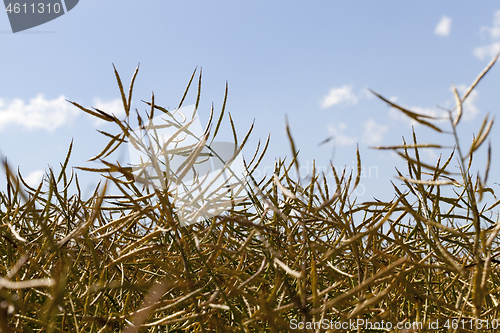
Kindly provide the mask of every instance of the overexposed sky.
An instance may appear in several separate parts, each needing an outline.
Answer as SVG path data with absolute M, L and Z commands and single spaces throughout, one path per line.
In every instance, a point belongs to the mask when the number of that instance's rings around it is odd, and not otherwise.
M 374 196 L 391 197 L 391 186 L 396 166 L 404 171 L 404 162 L 389 151 L 373 151 L 370 146 L 402 144 L 402 135 L 409 141 L 413 125 L 420 142 L 454 143 L 448 134 L 438 135 L 392 109 L 368 92 L 368 88 L 416 112 L 436 116 L 447 115 L 440 107 L 453 108 L 452 82 L 462 94 L 477 75 L 500 49 L 500 4 L 496 1 L 451 1 L 429 2 L 373 1 L 360 2 L 320 1 L 180 1 L 82 0 L 72 11 L 53 21 L 21 33 L 11 34 L 6 12 L 0 16 L 2 50 L 0 65 L 0 152 L 32 182 L 36 184 L 49 164 L 57 170 L 64 159 L 70 142 L 74 138 L 74 148 L 70 166 L 100 166 L 85 161 L 98 153 L 107 142 L 95 129 L 117 133 L 117 128 L 94 119 L 69 104 L 66 99 L 123 117 L 123 108 L 111 64 L 115 65 L 127 87 L 137 64 L 141 63 L 133 98 L 133 108 L 148 109 L 140 100 L 149 100 L 153 90 L 158 104 L 171 109 L 178 105 L 191 74 L 196 67 L 203 69 L 202 97 L 199 112 L 202 122 L 207 121 L 211 104 L 219 113 L 227 80 L 229 87 L 227 107 L 242 138 L 255 119 L 255 128 L 244 156 L 250 159 L 258 140 L 264 140 L 271 133 L 271 145 L 260 172 L 270 174 L 275 159 L 292 155 L 285 130 L 287 116 L 297 146 L 300 151 L 299 159 L 304 175 L 311 172 L 313 159 L 321 170 L 331 163 L 340 168 L 355 169 L 356 147 L 358 143 L 365 172 L 359 192 L 360 201 L 369 200 Z M 499 109 L 500 65 L 497 64 L 466 102 L 460 134 L 466 147 L 487 113 L 496 114 Z M 495 124 L 492 132 L 493 166 L 498 168 L 498 131 Z M 430 164 L 434 164 L 440 152 L 428 151 L 422 155 Z M 229 122 L 225 119 L 222 137 L 232 138 Z M 78 170 L 90 189 L 96 179 Z M 195 103 L 194 89 L 187 97 L 187 104 Z M 478 168 L 482 169 L 484 155 L 478 154 Z M 449 130 L 449 122 L 444 121 L 439 124 Z M 499 181 L 492 174 L 489 185 Z M 124 150 L 119 157 L 126 160 L 128 155 Z M 318 145 L 329 138 L 328 144 Z

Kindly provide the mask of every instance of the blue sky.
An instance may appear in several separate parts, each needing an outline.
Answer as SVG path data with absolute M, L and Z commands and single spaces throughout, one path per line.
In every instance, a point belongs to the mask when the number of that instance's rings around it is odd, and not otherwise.
M 180 1 L 82 0 L 73 10 L 57 19 L 21 33 L 11 34 L 7 13 L 0 15 L 0 37 L 3 49 L 0 58 L 0 152 L 31 181 L 36 182 L 50 164 L 57 170 L 73 138 L 75 144 L 70 166 L 99 166 L 85 161 L 100 151 L 107 141 L 95 129 L 117 132 L 113 125 L 99 124 L 64 100 L 71 100 L 88 107 L 92 106 L 120 115 L 121 102 L 113 71 L 114 63 L 126 86 L 139 62 L 140 66 L 132 107 L 146 110 L 141 100 L 148 100 L 154 90 L 157 104 L 170 108 L 178 104 L 190 76 L 196 67 L 203 69 L 202 97 L 199 112 L 202 122 L 207 120 L 212 102 L 217 112 L 221 108 L 226 81 L 229 85 L 227 111 L 231 112 L 241 138 L 255 119 L 255 129 L 244 156 L 251 157 L 257 141 L 271 135 L 271 145 L 261 171 L 269 174 L 275 158 L 290 156 L 291 152 L 285 130 L 285 116 L 288 116 L 290 127 L 300 153 L 299 160 L 305 173 L 311 172 L 313 159 L 320 166 L 328 166 L 334 152 L 332 164 L 353 169 L 358 143 L 366 173 L 358 193 L 360 201 L 392 197 L 390 181 L 394 179 L 395 167 L 404 169 L 405 163 L 391 152 L 371 150 L 369 146 L 402 144 L 401 136 L 410 139 L 412 123 L 369 93 L 369 88 L 415 111 L 430 115 L 442 115 L 438 105 L 450 108 L 454 107 L 451 83 L 455 84 L 462 93 L 500 49 L 500 5 L 495 1 L 421 1 L 417 2 L 383 1 L 345 2 L 337 1 Z M 487 113 L 495 115 L 499 109 L 500 65 L 497 64 L 469 98 L 460 128 L 461 139 L 466 147 Z M 438 135 L 417 124 L 415 129 L 420 142 L 453 143 L 449 135 Z M 498 131 L 495 124 L 491 136 L 493 147 L 493 170 L 499 166 Z M 435 162 L 439 151 L 428 151 L 422 156 L 431 164 Z M 91 189 L 96 178 L 79 171 L 80 176 Z M 230 126 L 226 119 L 223 137 L 231 138 Z M 187 96 L 188 104 L 196 101 L 193 93 Z M 335 139 L 324 145 L 317 144 L 330 137 Z M 484 161 L 484 154 L 479 153 L 478 162 Z M 489 185 L 497 181 L 492 174 Z M 476 166 L 483 172 L 483 163 Z

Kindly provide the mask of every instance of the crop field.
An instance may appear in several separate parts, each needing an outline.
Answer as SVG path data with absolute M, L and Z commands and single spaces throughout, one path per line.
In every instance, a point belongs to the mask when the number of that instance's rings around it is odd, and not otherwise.
M 462 95 L 453 87 L 455 105 L 446 122 L 408 110 L 373 91 L 383 102 L 431 130 L 455 139 L 453 148 L 419 139 L 415 130 L 395 145 L 375 148 L 395 151 L 406 163 L 407 169 L 397 171 L 392 201 L 359 202 L 353 193 L 360 181 L 362 157 L 357 151 L 357 173 L 330 167 L 336 184 L 328 184 L 325 175 L 314 170 L 306 182 L 291 175 L 299 170 L 299 153 L 293 139 L 294 128 L 286 127 L 292 157 L 276 160 L 273 174 L 258 179 L 253 176 L 266 152 L 270 138 L 261 142 L 252 157 L 242 161 L 244 176 L 234 174 L 229 162 L 236 161 L 252 131 L 237 133 L 225 101 L 221 111 L 212 110 L 210 121 L 201 135 L 194 135 L 190 128 L 192 114 L 185 115 L 186 123 L 179 122 L 174 113 L 182 108 L 188 91 L 197 89 L 195 112 L 200 98 L 201 74 L 195 69 L 177 108 L 172 111 L 156 104 L 154 95 L 144 104 L 148 110 L 143 113 L 130 109 L 137 68 L 128 88 L 115 69 L 116 80 L 125 112 L 125 119 L 72 102 L 75 108 L 115 125 L 115 133 L 101 132 L 110 142 L 91 159 L 102 163 L 100 168 L 68 169 L 73 143 L 59 169 L 51 169 L 37 187 L 32 187 L 4 161 L 7 188 L 0 190 L 0 332 L 13 332 L 413 332 L 495 332 L 500 325 L 500 270 L 498 203 L 494 189 L 488 186 L 491 148 L 488 138 L 495 117 L 486 116 L 480 129 L 470 134 L 471 142 L 460 142 L 462 105 L 497 60 L 498 54 Z M 233 131 L 232 155 L 211 181 L 196 172 L 198 164 L 218 156 L 213 142 L 224 125 Z M 144 165 L 121 165 L 112 159 L 114 150 L 128 144 L 142 151 Z M 83 197 L 77 174 L 85 172 L 100 173 L 101 181 L 89 197 Z M 473 159 L 479 149 L 488 151 L 484 170 L 474 170 Z M 173 127 L 177 139 L 162 143 L 158 135 L 162 127 Z M 439 151 L 439 159 L 430 162 L 421 160 L 421 151 L 428 149 Z M 181 146 L 181 136 L 197 139 L 193 144 Z M 169 165 L 175 156 L 183 158 L 174 169 Z M 152 123 L 157 115 L 165 119 L 165 124 Z M 494 203 L 484 205 L 485 197 Z

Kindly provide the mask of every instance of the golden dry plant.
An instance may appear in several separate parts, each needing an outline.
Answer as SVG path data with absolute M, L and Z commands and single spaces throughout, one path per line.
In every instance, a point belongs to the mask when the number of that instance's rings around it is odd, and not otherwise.
M 277 159 L 272 175 L 256 178 L 254 172 L 263 159 L 269 140 L 244 165 L 247 173 L 236 183 L 221 182 L 217 187 L 223 194 L 204 197 L 198 209 L 224 208 L 216 213 L 181 225 L 181 210 L 194 202 L 204 190 L 201 174 L 194 172 L 192 187 L 176 192 L 182 178 L 200 162 L 215 155 L 214 139 L 223 125 L 226 99 L 213 129 L 213 110 L 205 131 L 198 136 L 186 126 L 176 122 L 171 115 L 181 108 L 195 76 L 195 70 L 178 107 L 172 111 L 156 105 L 153 95 L 145 113 L 135 112 L 139 130 L 155 132 L 161 125 L 149 125 L 155 113 L 161 114 L 169 126 L 174 126 L 179 134 L 193 135 L 198 141 L 177 150 L 157 140 L 160 149 L 148 156 L 154 177 L 163 186 L 151 186 L 151 179 L 129 165 L 123 166 L 111 159 L 117 148 L 134 140 L 131 104 L 136 71 L 127 94 L 116 70 L 116 76 L 125 112 L 125 119 L 120 119 L 104 110 L 90 109 L 73 102 L 81 110 L 116 125 L 117 134 L 102 132 L 110 141 L 92 160 L 101 160 L 103 168 L 79 168 L 86 172 L 98 172 L 103 179 L 88 199 L 82 196 L 76 173 L 67 168 L 72 145 L 59 171 L 50 169 L 38 187 L 31 187 L 4 162 L 8 188 L 0 193 L 1 244 L 0 249 L 0 331 L 5 332 L 336 332 L 494 332 L 499 325 L 500 283 L 497 234 L 500 230 L 495 193 L 487 184 L 491 151 L 489 147 L 486 171 L 478 174 L 472 168 L 472 160 L 491 132 L 493 121 L 488 115 L 467 149 L 459 142 L 462 108 L 468 96 L 497 60 L 497 55 L 462 96 L 453 88 L 456 105 L 449 113 L 449 125 L 446 130 L 437 119 L 408 110 L 378 95 L 385 102 L 421 124 L 454 140 L 454 148 L 432 143 L 419 143 L 414 132 L 411 142 L 396 146 L 375 148 L 393 150 L 406 161 L 407 171 L 397 171 L 399 185 L 394 184 L 395 197 L 391 200 L 357 203 L 353 193 L 361 179 L 361 156 L 357 153 L 357 175 L 330 166 L 336 182 L 330 187 L 324 173 L 313 172 L 307 184 L 292 177 L 293 168 L 298 168 L 297 155 L 291 129 L 286 126 L 292 149 L 292 161 Z M 440 149 L 445 157 L 432 162 L 423 162 L 420 152 L 426 149 Z M 229 116 L 234 139 L 233 161 L 246 143 L 250 132 L 241 141 Z M 180 154 L 186 159 L 174 172 L 170 172 L 169 161 Z M 195 108 L 199 105 L 201 82 L 200 71 Z M 144 145 L 144 151 L 153 151 L 152 146 Z M 118 194 L 106 190 L 113 186 Z M 222 170 L 232 171 L 228 164 Z

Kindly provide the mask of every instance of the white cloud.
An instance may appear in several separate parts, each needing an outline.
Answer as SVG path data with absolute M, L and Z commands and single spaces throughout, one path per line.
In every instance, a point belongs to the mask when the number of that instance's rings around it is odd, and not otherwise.
M 359 142 L 369 145 L 378 144 L 383 141 L 384 136 L 388 130 L 388 126 L 381 125 L 377 123 L 372 119 L 368 119 L 368 120 L 362 124 L 364 129 L 360 139 L 356 136 L 351 136 L 344 133 L 347 128 L 347 124 L 343 123 L 338 124 L 338 126 L 328 125 L 328 130 L 329 134 L 333 137 L 332 143 L 339 146 L 344 146 L 353 145 Z
M 371 92 L 370 92 L 368 87 L 365 87 L 359 92 L 358 97 L 360 98 L 364 98 L 368 100 L 370 100 L 374 98 L 376 96 Z
M 113 114 L 120 119 L 121 117 L 125 116 L 125 111 L 123 105 L 122 99 L 116 99 L 108 101 L 104 101 L 99 98 L 94 99 L 93 107 L 109 114 Z M 103 124 L 107 122 L 99 118 L 90 115 L 94 121 L 92 122 L 95 126 Z
M 497 54 L 500 52 L 500 42 L 494 42 L 494 43 L 480 47 L 476 47 L 473 52 L 473 55 L 477 57 L 478 59 L 482 60 L 492 58 Z
M 352 137 L 349 136 L 342 133 L 347 127 L 348 126 L 344 123 L 340 123 L 338 126 L 328 125 L 328 131 L 331 136 L 333 136 L 333 144 L 341 146 L 345 146 L 355 144 L 356 142 L 356 138 Z
M 419 114 L 436 118 L 437 119 L 430 119 L 422 118 L 422 119 L 431 123 L 449 121 L 448 111 L 431 108 L 427 108 L 416 106 L 408 107 L 399 103 L 399 105 L 408 110 Z M 478 94 L 477 90 L 473 90 L 468 96 L 466 100 L 463 104 L 463 119 L 468 120 L 472 119 L 481 112 L 475 104 L 478 97 Z M 406 115 L 398 109 L 390 107 L 389 116 L 396 120 L 405 122 L 410 126 L 420 126 L 421 124 L 412 118 Z M 463 84 L 456 87 L 462 97 L 468 87 Z M 445 103 L 445 106 L 451 108 L 455 106 L 454 98 Z M 388 99 L 395 103 L 397 99 L 395 96 Z M 449 91 L 453 91 L 451 87 Z
M 80 112 L 74 106 L 67 102 L 63 95 L 55 99 L 46 99 L 43 94 L 39 94 L 27 103 L 21 99 L 17 98 L 9 100 L 0 97 L 0 129 L 9 126 L 18 126 L 27 129 L 42 129 L 52 131 L 71 122 Z
M 433 161 L 437 161 L 439 157 L 438 153 L 436 153 L 436 150 L 432 149 L 423 149 L 419 151 L 423 152 L 426 155 L 428 160 Z
M 495 39 L 496 39 L 500 38 L 500 10 L 499 10 L 495 12 L 494 17 L 493 23 L 493 27 L 483 27 L 481 28 L 481 32 L 487 31 L 490 35 L 490 38 Z
M 443 121 L 447 120 L 448 115 L 447 115 L 446 111 L 439 111 L 435 109 L 415 106 L 410 107 L 404 106 L 406 105 L 398 104 L 402 107 L 410 111 L 423 115 L 438 118 L 436 119 L 430 119 L 422 118 L 422 119 L 431 123 L 438 121 Z M 391 107 L 389 111 L 389 116 L 394 119 L 405 122 L 410 126 L 417 126 L 422 125 L 412 118 L 406 115 L 398 109 Z
M 436 35 L 445 36 L 449 36 L 449 35 L 451 31 L 451 22 L 452 22 L 451 18 L 447 17 L 448 16 L 443 16 L 439 22 L 435 29 L 435 33 Z
M 480 111 L 479 110 L 475 104 L 476 99 L 477 101 L 478 94 L 477 90 L 473 90 L 468 96 L 466 100 L 463 104 L 463 117 L 465 120 L 469 120 L 474 118 Z M 462 97 L 468 87 L 463 84 L 456 87 Z
M 369 119 L 363 124 L 364 128 L 364 132 L 362 138 L 362 142 L 370 145 L 377 144 L 381 143 L 385 134 L 386 134 L 388 130 L 388 126 L 381 125 L 377 123 L 372 119 Z
M 65 100 L 67 99 L 62 95 L 54 99 L 46 99 L 43 94 L 39 94 L 27 102 L 19 98 L 11 99 L 0 98 L 0 130 L 8 126 L 17 126 L 28 130 L 35 129 L 43 129 L 49 131 L 68 125 L 79 115 L 83 112 Z M 125 113 L 122 102 L 120 99 L 106 101 L 96 98 L 93 104 L 94 107 L 110 114 L 113 114 L 119 118 L 123 117 Z M 94 125 L 100 125 L 106 122 L 98 118 L 88 115 L 94 121 Z
M 32 187 L 37 187 L 42 179 L 45 173 L 45 171 L 43 170 L 38 170 L 30 173 L 27 177 L 23 177 L 23 178 L 28 185 Z
M 358 99 L 352 91 L 352 86 L 348 85 L 344 85 L 339 88 L 332 88 L 329 92 L 323 99 L 321 103 L 321 108 L 328 108 L 334 105 L 341 104 L 341 103 L 348 104 L 356 104 Z
M 500 9 L 494 13 L 493 27 L 481 27 L 480 32 L 487 32 L 493 43 L 479 47 L 474 48 L 473 55 L 482 60 L 486 58 L 491 58 L 500 52 L 500 41 L 498 41 L 500 38 Z

